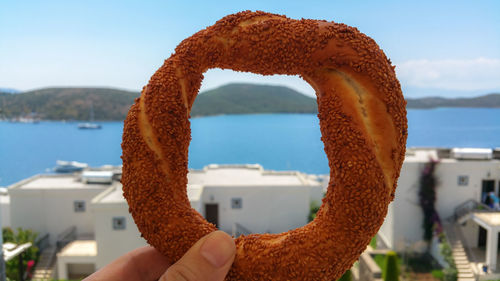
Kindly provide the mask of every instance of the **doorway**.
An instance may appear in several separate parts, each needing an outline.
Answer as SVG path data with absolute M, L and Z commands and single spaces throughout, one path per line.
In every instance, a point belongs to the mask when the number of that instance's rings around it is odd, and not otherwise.
M 478 248 L 485 248 L 486 246 L 487 234 L 487 230 L 480 226 L 477 227 L 479 227 L 478 244 Z
M 218 219 L 218 213 L 219 207 L 218 209 L 218 204 L 214 204 L 212 203 L 210 204 L 205 204 L 205 219 L 209 222 L 213 224 L 217 227 L 219 226 Z
M 487 242 L 487 230 L 480 226 L 477 227 L 479 227 L 478 244 L 478 248 L 486 248 Z M 498 242 L 497 247 L 500 251 L 500 232 L 496 235 L 498 235 Z
M 495 190 L 495 181 L 493 180 L 483 180 L 482 183 L 481 196 L 482 194 L 481 201 L 483 203 L 485 203 L 486 197 L 489 192 L 494 192 Z

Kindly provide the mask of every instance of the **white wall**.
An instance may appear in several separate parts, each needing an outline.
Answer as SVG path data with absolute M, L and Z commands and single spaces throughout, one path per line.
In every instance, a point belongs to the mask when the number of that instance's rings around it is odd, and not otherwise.
M 392 247 L 396 250 L 402 250 L 409 246 L 408 244 L 423 240 L 423 234 L 422 223 L 423 217 L 418 198 L 419 182 L 420 171 L 424 168 L 421 163 L 410 162 L 408 163 L 404 162 L 401 172 L 401 176 L 398 181 L 398 186 L 396 192 L 392 210 L 393 212 L 393 228 Z
M 92 203 L 92 213 L 94 214 L 95 238 L 97 245 L 97 255 L 96 266 L 98 270 L 120 256 L 134 249 L 147 245 L 146 241 L 141 237 L 136 225 L 128 211 L 128 205 L 124 202 L 119 203 Z M 124 217 L 126 222 L 124 230 L 114 230 L 112 223 L 113 217 Z
M 414 245 L 423 240 L 423 230 L 422 225 L 423 215 L 419 203 L 418 190 L 419 192 L 419 180 L 420 174 L 424 167 L 425 163 L 419 162 L 404 162 L 399 180 L 394 202 L 391 203 L 386 220 L 380 230 L 380 235 L 386 238 L 389 242 L 389 246 L 396 250 L 403 250 L 408 243 Z M 494 179 L 497 186 L 500 178 L 498 166 L 498 162 L 494 161 L 454 161 L 445 159 L 437 164 L 435 174 L 438 181 L 436 207 L 442 221 L 453 215 L 456 207 L 467 200 L 472 199 L 479 201 L 481 196 L 482 179 Z M 458 186 L 458 175 L 465 175 L 469 176 L 469 184 L 466 186 Z
M 312 186 L 304 187 L 309 189 L 310 196 L 310 200 L 311 202 L 315 202 L 320 205 L 322 204 L 322 200 L 324 196 L 324 190 L 323 186 L 317 185 L 319 186 Z
M 461 226 L 461 230 L 464 237 L 466 241 L 468 247 L 474 247 L 474 248 L 478 246 L 479 231 L 479 227 L 474 221 L 470 220 L 468 220 L 465 224 Z
M 448 163 L 444 162 L 438 164 L 436 174 L 439 183 L 437 195 L 438 200 L 436 206 L 440 215 L 444 219 L 453 215 L 456 206 L 470 199 L 473 199 L 477 201 L 481 201 L 481 196 L 482 180 L 491 179 L 495 179 L 495 186 L 497 186 L 500 178 L 498 175 L 498 162 L 488 161 L 461 161 Z M 469 184 L 466 186 L 458 186 L 458 175 L 465 175 L 469 176 Z M 488 178 L 488 172 L 490 175 Z
M 309 211 L 310 199 L 310 188 L 306 186 L 261 186 L 223 187 L 205 186 L 202 196 L 202 210 L 204 215 L 205 203 L 218 203 L 219 207 L 219 229 L 231 233 L 233 225 L 235 222 L 240 224 L 254 233 L 278 233 L 283 232 L 300 227 L 306 224 Z M 242 209 L 232 209 L 231 204 L 231 198 L 242 198 Z
M 200 200 L 200 208 L 203 215 L 205 203 L 219 203 L 219 222 L 221 230 L 231 233 L 235 221 L 254 232 L 259 233 L 271 232 L 278 233 L 306 225 L 309 209 L 311 188 L 302 186 L 288 187 L 264 186 L 266 187 L 204 187 Z M 97 245 L 97 252 L 96 269 L 101 268 L 120 256 L 136 248 L 147 245 L 146 241 L 142 238 L 129 212 L 127 202 L 105 203 L 95 199 L 91 206 L 95 228 L 95 238 Z M 112 221 L 113 217 L 124 217 L 126 221 L 126 230 L 113 230 Z M 242 209 L 231 209 L 231 198 L 242 197 Z
M 15 189 L 9 189 L 11 207 L 11 225 L 13 229 L 17 229 L 19 227 L 28 228 L 40 233 L 42 236 L 47 230 L 45 220 L 46 220 L 44 206 L 43 190 L 32 190 L 29 192 L 25 192 Z
M 22 189 L 14 188 L 9 190 L 11 202 L 11 224 L 14 229 L 20 227 L 34 230 L 40 234 L 49 233 L 51 242 L 54 243 L 57 235 L 72 226 L 76 226 L 78 235 L 85 234 L 92 234 L 94 231 L 94 223 L 89 207 L 92 198 L 105 189 L 101 188 L 87 189 Z M 74 200 L 80 200 L 85 201 L 86 208 L 85 212 L 74 212 Z
M 384 244 L 388 247 L 392 248 L 394 244 L 394 234 L 393 236 L 394 228 L 394 211 L 392 210 L 394 205 L 392 202 L 388 207 L 388 212 L 386 216 L 383 224 L 379 230 L 378 233 L 378 239 L 381 239 L 383 243 Z
M 95 265 L 95 257 L 93 256 L 90 257 L 86 256 L 61 256 L 57 255 L 57 279 L 61 279 L 65 280 L 69 279 L 71 274 L 82 275 L 89 275 L 96 270 Z
M 0 205 L 1 219 L 1 223 L 2 227 L 9 227 L 11 226 L 10 217 L 10 196 L 7 194 L 1 194 L 0 197 Z
M 85 276 L 85 277 L 95 272 L 95 264 L 93 263 L 86 263 L 88 264 L 82 263 L 68 263 L 67 266 L 68 274 L 69 276 L 74 275 L 81 276 Z

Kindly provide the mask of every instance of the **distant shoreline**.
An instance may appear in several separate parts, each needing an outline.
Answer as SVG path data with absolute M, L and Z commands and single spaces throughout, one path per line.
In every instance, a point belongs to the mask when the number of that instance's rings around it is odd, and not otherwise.
M 261 115 L 313 115 L 317 115 L 317 113 L 299 113 L 291 112 L 287 113 L 283 112 L 278 112 L 274 113 L 270 112 L 271 113 L 243 113 L 227 114 L 205 115 L 192 116 L 190 119 L 197 119 L 211 117 L 236 116 Z M 440 107 L 418 108 L 408 108 L 407 106 L 407 110 L 422 110 L 422 111 L 442 109 L 485 109 L 500 110 L 500 107 L 494 107 L 496 108 L 488 107 Z M 47 119 L 41 119 L 36 122 L 40 122 L 49 123 L 51 122 L 56 123 L 60 123 L 77 124 L 89 120 L 69 120 Z M 0 119 L 0 122 L 4 123 L 23 124 L 36 124 L 36 123 L 13 121 L 5 119 Z M 96 120 L 93 122 L 100 123 L 109 123 L 124 122 L 124 119 L 118 119 L 116 120 Z
M 89 112 L 92 104 L 95 115 L 95 120 L 106 121 L 123 121 L 135 99 L 139 97 L 140 93 L 110 88 L 63 88 L 55 87 L 35 90 L 16 94 L 0 92 L 0 120 L 5 119 L 9 120 L 16 119 L 51 120 L 56 121 L 71 120 L 76 122 L 89 121 Z M 317 114 L 317 105 L 316 98 L 305 95 L 287 87 L 240 83 L 226 85 L 201 93 L 194 102 L 191 112 L 192 118 L 224 115 L 297 113 L 302 114 Z M 468 108 L 500 108 L 500 94 L 494 93 L 472 98 L 444 98 L 440 97 L 406 98 L 407 104 L 407 109 Z
M 441 107 L 450 108 L 500 108 L 500 94 L 496 93 L 492 93 L 494 94 L 489 94 L 471 98 L 449 98 L 435 97 L 413 98 L 406 98 L 407 104 L 407 108 L 416 108 L 420 109 L 435 108 L 443 108 Z

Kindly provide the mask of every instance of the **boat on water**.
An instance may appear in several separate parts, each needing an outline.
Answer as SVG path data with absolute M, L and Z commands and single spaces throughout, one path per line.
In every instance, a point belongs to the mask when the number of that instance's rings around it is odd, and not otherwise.
M 54 169 L 55 172 L 60 173 L 68 173 L 73 172 L 80 171 L 86 168 L 88 168 L 88 164 L 75 161 L 69 161 L 57 160 L 56 163 L 57 166 Z
M 87 122 L 85 123 L 79 123 L 78 126 L 79 129 L 100 129 L 102 128 L 100 124 Z
M 102 127 L 100 124 L 94 123 L 94 116 L 93 103 L 90 103 L 90 120 L 89 122 L 81 123 L 78 124 L 78 129 L 101 129 Z

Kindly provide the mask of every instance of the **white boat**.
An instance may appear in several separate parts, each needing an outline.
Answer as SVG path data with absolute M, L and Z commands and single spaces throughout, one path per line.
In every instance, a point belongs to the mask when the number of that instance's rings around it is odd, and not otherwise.
M 90 103 L 90 120 L 89 122 L 81 123 L 78 124 L 78 128 L 81 129 L 100 129 L 102 128 L 100 124 L 94 123 L 94 116 L 93 105 L 94 104 Z
M 87 122 L 88 123 L 79 123 L 78 126 L 79 129 L 101 129 L 101 125 L 100 124 Z
M 62 173 L 67 173 L 71 172 L 80 171 L 86 168 L 88 168 L 88 164 L 75 161 L 69 161 L 57 160 L 56 163 L 57 166 L 54 169 L 55 172 Z

